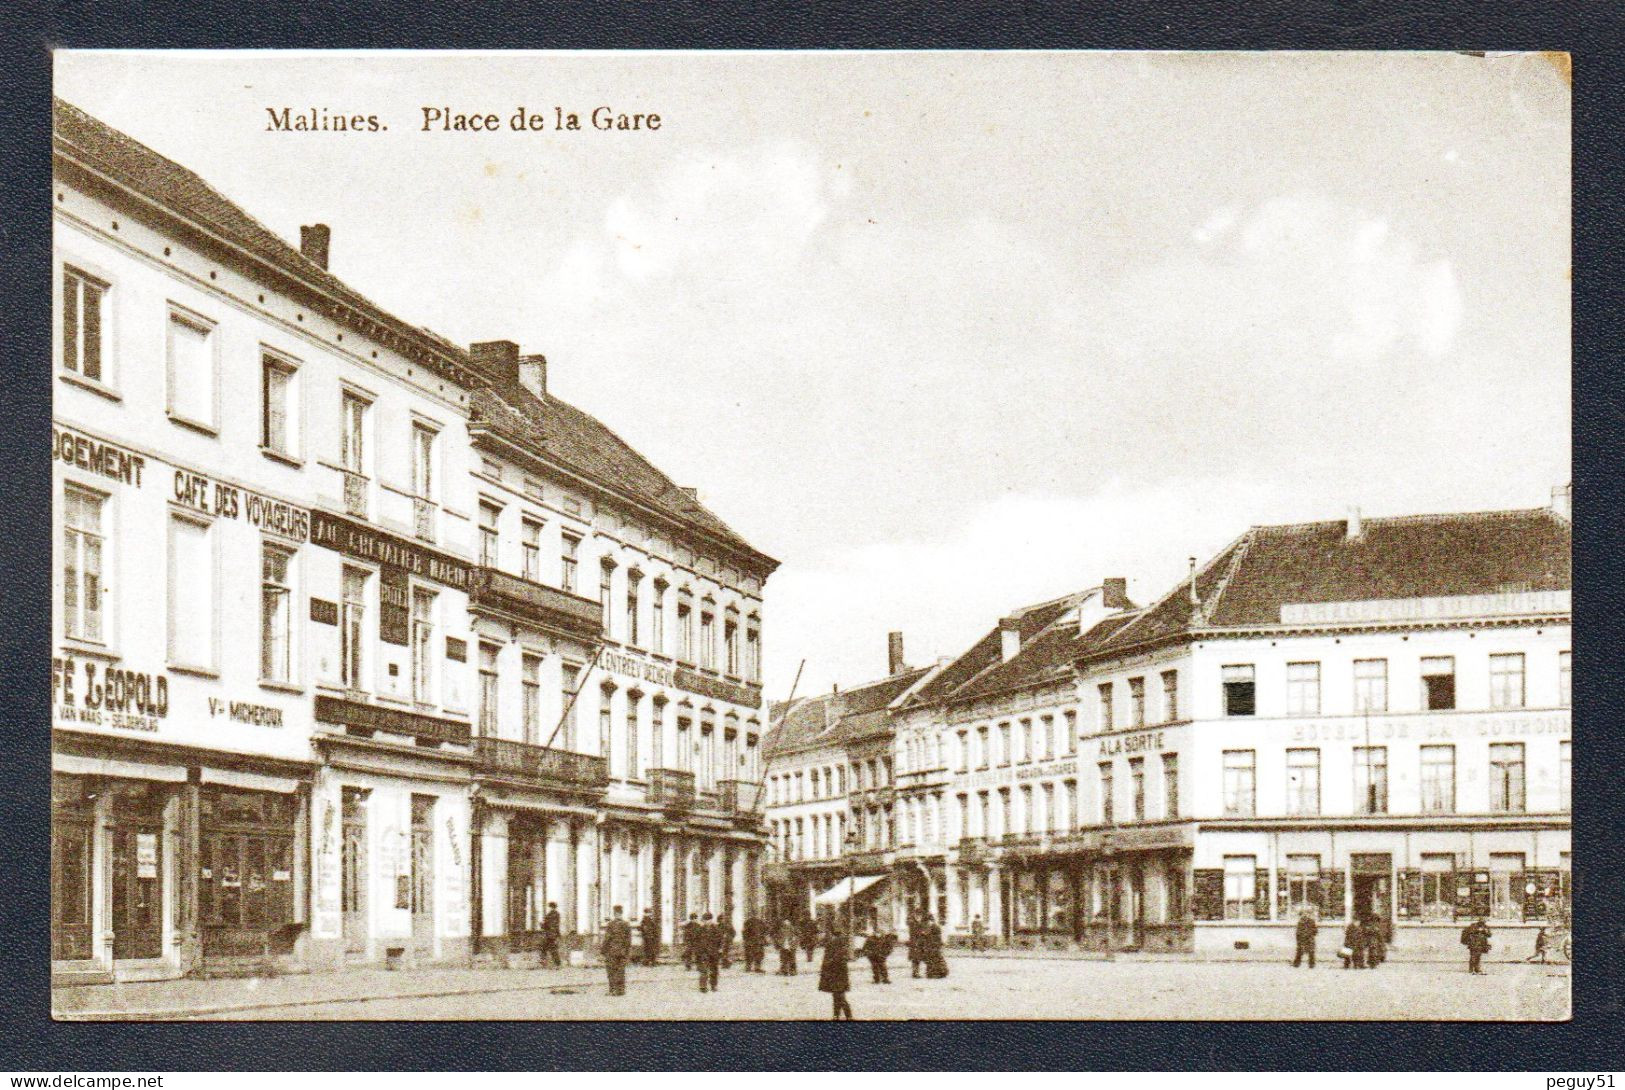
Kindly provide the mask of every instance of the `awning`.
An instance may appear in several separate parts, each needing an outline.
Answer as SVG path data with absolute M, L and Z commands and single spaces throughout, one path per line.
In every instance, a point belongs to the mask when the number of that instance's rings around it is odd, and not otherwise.
M 844 878 L 814 898 L 814 905 L 838 905 L 885 879 L 887 875 L 873 875 L 869 876 L 855 876 Z

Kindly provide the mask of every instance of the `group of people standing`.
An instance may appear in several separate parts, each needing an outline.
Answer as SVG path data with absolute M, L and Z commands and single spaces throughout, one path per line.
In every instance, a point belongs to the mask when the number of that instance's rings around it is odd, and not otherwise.
M 853 1019 L 853 1013 L 847 994 L 851 989 L 849 963 L 853 955 L 852 946 L 844 928 L 837 922 L 831 925 L 824 940 L 824 958 L 820 968 L 819 989 L 832 996 L 832 1019 Z M 943 952 L 943 934 L 940 926 L 928 913 L 911 914 L 908 924 L 908 945 L 912 976 L 919 979 L 922 968 L 928 980 L 948 977 L 948 967 Z M 866 936 L 858 953 L 869 961 L 873 983 L 891 984 L 887 962 L 897 943 L 897 935 L 877 929 Z M 794 952 L 791 950 L 792 974 Z
M 1338 952 L 1345 969 L 1374 969 L 1386 959 L 1388 942 L 1391 934 L 1383 922 L 1373 917 L 1365 917 L 1351 921 L 1343 931 L 1343 945 Z M 1483 975 L 1482 958 L 1490 949 L 1491 930 L 1483 919 L 1476 919 L 1464 928 L 1460 936 L 1460 943 L 1467 949 L 1469 973 Z M 1309 968 L 1315 968 L 1318 924 L 1311 914 L 1307 911 L 1300 913 L 1295 929 L 1296 951 L 1292 964 L 1295 969 L 1306 960 Z M 1545 960 L 1546 933 L 1543 927 L 1536 938 L 1536 954 L 1530 960 Z

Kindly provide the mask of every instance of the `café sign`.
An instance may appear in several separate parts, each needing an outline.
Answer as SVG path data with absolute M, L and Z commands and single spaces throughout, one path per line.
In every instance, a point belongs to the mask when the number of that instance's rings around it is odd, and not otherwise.
M 1157 730 L 1127 734 L 1104 736 L 1100 738 L 1099 754 L 1103 757 L 1124 754 L 1129 755 L 1160 751 L 1164 748 L 1163 731 Z
M 157 731 L 159 719 L 165 718 L 169 709 L 169 683 L 166 675 L 140 673 L 116 667 L 102 667 L 94 661 L 80 661 L 68 655 L 52 659 L 52 698 L 54 715 L 57 720 L 130 730 Z
M 466 591 L 472 580 L 472 566 L 465 561 L 424 547 L 350 519 L 319 510 L 310 511 L 309 541 L 313 544 L 360 559 L 403 569 L 413 575 Z

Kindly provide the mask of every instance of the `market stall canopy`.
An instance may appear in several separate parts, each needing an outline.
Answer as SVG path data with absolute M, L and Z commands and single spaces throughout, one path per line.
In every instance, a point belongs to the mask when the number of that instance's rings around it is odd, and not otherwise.
M 869 876 L 856 876 L 844 878 L 833 886 L 818 895 L 814 900 L 814 905 L 838 905 L 885 879 L 886 875 L 871 875 Z

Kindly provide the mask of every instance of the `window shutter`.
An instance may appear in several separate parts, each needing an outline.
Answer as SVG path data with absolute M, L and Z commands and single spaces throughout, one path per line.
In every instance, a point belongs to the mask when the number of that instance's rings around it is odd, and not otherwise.
M 1398 896 L 1397 901 L 1397 915 L 1403 919 L 1416 920 L 1422 918 L 1423 893 L 1422 871 L 1414 869 L 1401 869 L 1397 875 Z
M 1224 870 L 1219 868 L 1193 870 L 1193 915 L 1196 920 L 1222 920 L 1224 915 Z
M 1256 868 L 1255 873 L 1255 888 L 1254 919 L 1259 920 L 1267 920 L 1270 914 L 1269 910 L 1271 897 L 1270 872 L 1267 868 Z

